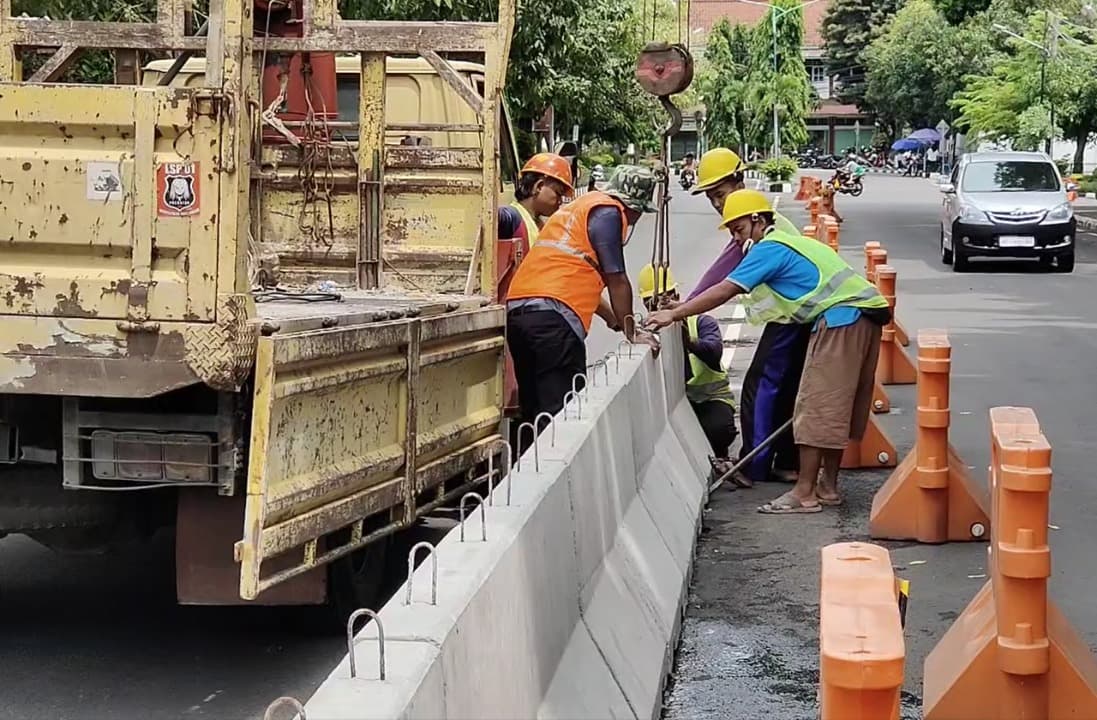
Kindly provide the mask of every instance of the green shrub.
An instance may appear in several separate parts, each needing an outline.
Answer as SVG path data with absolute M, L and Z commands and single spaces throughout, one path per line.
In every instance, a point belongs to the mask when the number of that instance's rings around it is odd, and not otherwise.
M 796 162 L 792 158 L 784 157 L 779 158 L 772 158 L 762 163 L 760 169 L 770 182 L 788 182 L 795 174 L 798 168 Z
M 1097 193 L 1097 179 L 1087 178 L 1079 181 L 1078 191 L 1082 193 Z

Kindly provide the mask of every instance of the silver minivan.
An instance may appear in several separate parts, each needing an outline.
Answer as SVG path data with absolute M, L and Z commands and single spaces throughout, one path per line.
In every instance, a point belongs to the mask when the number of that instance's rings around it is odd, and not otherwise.
M 1060 272 L 1073 271 L 1076 221 L 1058 168 L 1046 154 L 1035 152 L 987 152 L 965 154 L 940 187 L 943 197 L 940 240 L 941 260 L 958 272 L 968 268 L 972 257 L 1009 257 L 1032 258 Z

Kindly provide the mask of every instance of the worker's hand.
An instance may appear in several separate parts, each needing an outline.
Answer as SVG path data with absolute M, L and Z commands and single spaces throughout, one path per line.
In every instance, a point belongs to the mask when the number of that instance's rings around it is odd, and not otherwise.
M 661 346 L 658 336 L 642 330 L 637 330 L 634 335 L 633 342 L 637 344 L 644 344 L 649 346 L 652 350 L 652 357 L 658 357 Z
M 680 301 L 671 299 L 666 297 L 661 297 L 659 303 L 659 309 L 673 309 L 679 306 L 681 303 Z
M 659 310 L 649 315 L 645 322 L 645 328 L 653 330 L 657 330 L 668 326 L 676 321 L 672 310 Z

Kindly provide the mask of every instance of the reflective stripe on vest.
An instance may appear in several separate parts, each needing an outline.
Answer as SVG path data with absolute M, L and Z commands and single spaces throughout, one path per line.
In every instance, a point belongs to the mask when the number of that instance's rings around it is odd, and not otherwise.
M 537 240 L 540 230 L 536 220 L 523 205 L 516 201 L 510 204 L 519 214 L 526 229 L 528 242 L 531 248 Z
M 551 217 L 540 231 L 538 240 L 518 269 L 509 289 L 508 300 L 532 298 L 550 298 L 567 305 L 579 318 L 585 330 L 589 331 L 593 316 L 598 307 L 605 285 L 593 246 L 587 234 L 587 224 L 590 211 L 595 207 L 606 206 L 620 207 L 620 203 L 604 193 L 595 191 L 585 194 L 564 206 Z M 622 238 L 627 237 L 628 227 L 624 212 L 620 212 Z
M 745 305 L 749 321 L 756 324 L 772 322 L 809 324 L 831 307 L 844 306 L 863 308 L 887 308 L 887 302 L 874 286 L 855 272 L 828 246 L 814 239 L 773 230 L 760 242 L 778 242 L 798 253 L 814 265 L 819 272 L 819 282 L 813 290 L 796 299 L 786 298 L 763 283 L 752 290 Z
M 734 398 L 729 385 L 726 372 L 714 370 L 694 354 L 687 352 L 692 375 L 686 384 L 686 396 L 693 403 L 702 403 L 712 401 L 724 402 L 734 408 Z M 689 316 L 686 321 L 690 340 L 694 341 L 699 338 L 697 316 Z

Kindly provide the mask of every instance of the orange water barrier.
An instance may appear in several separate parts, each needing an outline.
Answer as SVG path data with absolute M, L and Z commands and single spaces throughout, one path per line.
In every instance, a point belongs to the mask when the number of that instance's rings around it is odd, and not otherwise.
M 946 333 L 941 330 L 923 330 L 917 336 L 918 353 L 916 439 L 914 447 L 875 495 L 870 516 L 870 536 L 876 539 L 913 540 L 924 543 L 942 543 L 952 541 L 986 540 L 989 526 L 989 507 L 986 495 L 967 471 L 967 466 L 949 443 L 951 346 Z
M 1052 478 L 1051 447 L 1030 408 L 998 407 L 990 409 L 991 439 L 991 538 L 988 567 L 989 579 L 930 654 L 924 664 L 923 711 L 924 720 L 1059 720 L 1097 718 L 1097 662 L 1076 630 L 1048 598 L 1048 579 L 1051 573 L 1051 553 L 1048 543 L 1049 502 Z
M 892 312 L 892 320 L 883 328 L 879 356 L 876 373 L 876 380 L 882 385 L 898 385 L 914 384 L 918 376 L 913 363 L 897 341 L 894 320 L 896 295 L 897 271 L 889 265 L 877 263 L 874 270 L 874 277 L 877 288 L 887 301 Z M 882 256 L 886 261 L 886 250 L 875 250 L 872 256 L 878 261 Z
M 820 605 L 820 720 L 898 720 L 900 695 L 904 674 L 905 648 L 895 580 L 888 551 L 877 545 L 855 542 L 828 545 L 822 549 Z

